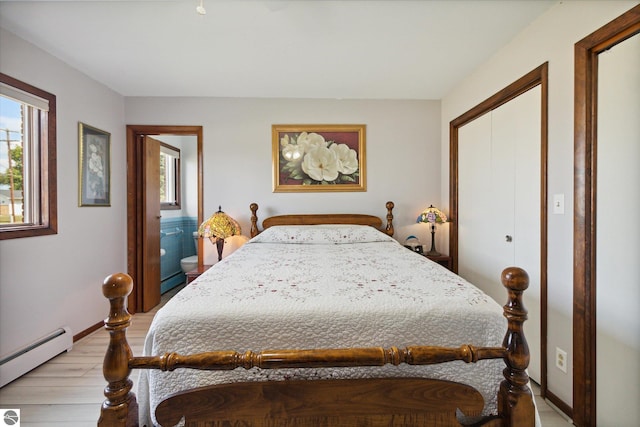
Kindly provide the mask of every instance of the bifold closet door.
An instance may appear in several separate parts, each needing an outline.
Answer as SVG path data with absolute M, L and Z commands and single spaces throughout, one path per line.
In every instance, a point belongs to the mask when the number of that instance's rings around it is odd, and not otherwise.
M 503 204 L 504 200 L 494 197 L 494 179 L 492 164 L 494 152 L 492 146 L 492 125 L 491 114 L 487 114 L 459 128 L 459 136 L 458 163 L 459 167 L 458 188 L 458 274 L 480 288 L 498 302 L 504 303 L 504 290 L 500 289 L 500 275 L 505 266 L 505 260 L 512 260 L 511 246 L 502 243 L 506 229 L 510 234 L 511 226 L 498 228 L 498 225 L 504 226 L 505 219 L 510 222 L 512 215 L 508 215 L 495 204 Z
M 540 384 L 541 380 L 541 294 L 540 280 L 541 226 L 541 151 L 541 88 L 537 86 L 493 111 L 492 123 L 494 147 L 505 147 L 496 151 L 509 154 L 504 159 L 505 165 L 493 163 L 493 167 L 502 172 L 500 179 L 511 180 L 511 184 L 502 184 L 506 191 L 511 191 L 512 221 L 508 222 L 512 228 L 512 241 L 510 245 L 513 254 L 512 264 L 528 271 L 530 284 L 525 294 L 525 306 L 528 311 L 528 320 L 525 324 L 524 328 L 532 356 L 530 362 L 528 371 L 531 378 Z
M 458 129 L 458 270 L 460 275 L 476 285 L 502 305 L 507 301 L 505 291 L 500 282 L 500 274 L 505 267 L 514 265 L 524 268 L 530 275 L 530 287 L 525 296 L 525 303 L 529 313 L 529 319 L 525 325 L 525 331 L 530 347 L 532 356 L 528 372 L 534 380 L 540 382 L 540 280 L 541 166 L 541 92 L 538 86 Z

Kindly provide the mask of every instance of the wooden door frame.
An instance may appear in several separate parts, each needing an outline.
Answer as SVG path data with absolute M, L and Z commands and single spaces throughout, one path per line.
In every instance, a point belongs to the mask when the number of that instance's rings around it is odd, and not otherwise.
M 449 248 L 454 271 L 458 272 L 458 156 L 459 128 L 506 103 L 536 86 L 541 85 L 541 115 L 540 192 L 540 309 L 541 323 L 540 327 L 541 341 L 541 394 L 543 398 L 547 398 L 555 404 L 565 412 L 571 410 L 561 400 L 548 391 L 547 386 L 547 219 L 547 170 L 548 148 L 548 61 L 541 65 L 460 116 L 450 122 L 450 223 Z
M 608 49 L 640 32 L 640 4 L 575 44 L 574 137 L 574 209 L 573 332 L 573 421 L 576 426 L 596 426 L 596 254 L 597 140 L 597 101 L 598 55 Z
M 128 274 L 133 278 L 134 288 L 128 299 L 128 308 L 131 313 L 142 311 L 142 286 L 138 286 L 142 282 L 143 265 L 144 261 L 141 249 L 144 244 L 142 237 L 142 223 L 144 216 L 144 208 L 142 194 L 143 189 L 142 146 L 139 142 L 140 136 L 165 134 L 174 135 L 195 135 L 197 139 L 197 195 L 198 199 L 197 208 L 198 224 L 203 222 L 203 163 L 202 159 L 203 133 L 202 126 L 170 126 L 148 125 L 126 125 L 127 145 L 127 264 Z M 198 263 L 202 266 L 202 248 L 200 248 Z

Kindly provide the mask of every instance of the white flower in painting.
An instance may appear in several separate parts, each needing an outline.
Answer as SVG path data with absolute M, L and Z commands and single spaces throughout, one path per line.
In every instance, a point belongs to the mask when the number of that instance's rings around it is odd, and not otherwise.
M 338 163 L 334 152 L 326 147 L 316 146 L 305 155 L 301 166 L 303 171 L 313 179 L 317 181 L 333 181 L 337 179 L 338 175 Z
M 282 154 L 285 159 L 289 161 L 297 161 L 301 160 L 303 155 L 304 155 L 304 151 L 302 147 L 297 145 L 289 144 L 282 149 Z
M 289 135 L 286 134 L 280 139 L 280 143 L 283 148 L 289 145 L 290 141 L 290 139 Z
M 323 136 L 316 133 L 312 133 L 302 132 L 297 139 L 297 144 L 303 149 L 303 153 L 307 153 L 314 148 L 319 147 L 326 148 L 327 144 Z
M 356 151 L 345 144 L 337 144 L 333 143 L 329 148 L 332 152 L 333 151 L 336 157 L 338 166 L 338 172 L 347 175 L 354 173 L 358 170 L 358 162 L 357 155 Z

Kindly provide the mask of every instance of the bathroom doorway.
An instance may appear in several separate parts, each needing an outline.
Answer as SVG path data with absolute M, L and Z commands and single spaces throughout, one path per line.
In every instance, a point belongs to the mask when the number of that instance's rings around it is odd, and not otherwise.
M 194 136 L 197 147 L 197 179 L 197 224 L 203 222 L 202 157 L 202 126 L 127 125 L 127 213 L 128 217 L 127 234 L 127 262 L 128 274 L 133 278 L 134 288 L 128 301 L 129 312 L 145 312 L 156 306 L 160 301 L 160 220 L 161 216 L 159 193 L 159 164 L 153 160 L 153 153 L 157 146 L 153 141 L 160 136 Z M 198 250 L 199 255 L 204 251 Z M 203 261 L 198 259 L 200 265 Z

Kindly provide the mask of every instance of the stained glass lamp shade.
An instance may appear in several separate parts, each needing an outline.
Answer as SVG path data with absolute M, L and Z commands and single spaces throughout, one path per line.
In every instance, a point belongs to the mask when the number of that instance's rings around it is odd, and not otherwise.
M 222 260 L 222 253 L 224 245 L 224 240 L 229 237 L 241 234 L 241 228 L 237 221 L 232 218 L 222 211 L 219 205 L 219 210 L 201 224 L 198 230 L 199 236 L 209 238 L 211 242 L 216 244 L 218 255 L 218 261 Z
M 433 207 L 431 204 L 430 207 L 424 210 L 418 217 L 416 223 L 431 223 L 431 248 L 427 255 L 432 256 L 440 256 L 441 254 L 436 250 L 435 245 L 435 224 L 439 224 L 447 222 L 447 218 L 445 214 L 437 208 Z

